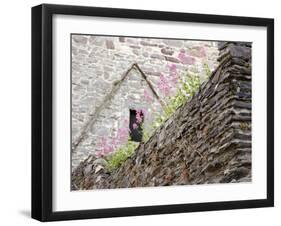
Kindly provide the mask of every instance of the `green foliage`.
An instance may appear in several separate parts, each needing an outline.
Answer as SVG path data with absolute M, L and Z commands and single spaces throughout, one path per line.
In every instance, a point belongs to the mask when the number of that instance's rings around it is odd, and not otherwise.
M 141 127 L 143 131 L 143 135 L 142 140 L 144 143 L 147 142 L 150 137 L 150 135 L 146 129 L 144 127 L 142 123 Z
M 179 86 L 177 90 L 175 95 L 168 98 L 166 102 L 168 102 L 167 103 L 164 109 L 164 113 L 162 115 L 158 115 L 155 120 L 152 127 L 155 129 L 157 128 L 173 114 L 176 110 L 179 107 L 183 104 L 194 95 L 194 94 L 198 89 L 200 85 L 200 80 L 198 74 L 192 74 L 188 73 L 180 79 Z
M 206 76 L 208 79 L 210 77 L 212 72 L 208 64 L 206 63 L 204 63 L 203 66 Z
M 130 140 L 128 140 L 128 142 L 119 148 L 113 153 L 108 157 L 107 166 L 108 170 L 111 171 L 121 166 L 134 152 L 138 145 L 138 143 Z

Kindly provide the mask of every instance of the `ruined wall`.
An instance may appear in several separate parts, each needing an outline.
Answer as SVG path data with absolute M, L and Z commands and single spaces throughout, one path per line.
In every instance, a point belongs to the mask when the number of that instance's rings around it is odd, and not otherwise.
M 116 131 L 125 118 L 128 118 L 130 108 L 146 108 L 152 113 L 162 112 L 158 100 L 153 99 L 152 103 L 146 104 L 143 97 L 143 91 L 147 85 L 145 83 L 137 70 L 131 70 L 127 80 L 123 83 L 118 92 L 114 93 L 114 97 L 100 109 L 104 103 L 107 96 L 112 90 L 116 84 L 134 63 L 137 63 L 146 75 L 151 84 L 157 89 L 157 82 L 161 73 L 168 76 L 169 72 L 168 64 L 175 64 L 180 75 L 186 70 L 193 71 L 199 70 L 202 82 L 205 78 L 203 64 L 207 63 L 212 70 L 217 64 L 218 51 L 216 42 L 187 41 L 164 39 L 132 38 L 126 37 L 95 36 L 89 35 L 72 35 L 72 147 L 72 168 L 74 169 L 77 165 L 91 154 L 95 152 L 98 143 L 102 136 L 113 137 L 116 135 Z M 153 119 L 153 114 L 149 114 L 150 118 L 145 117 L 145 125 L 149 124 Z M 186 55 L 185 59 L 179 59 L 180 52 Z M 161 92 L 157 91 L 159 95 L 162 99 Z M 96 113 L 100 110 L 99 114 Z
M 165 122 L 146 143 L 141 143 L 133 155 L 118 169 L 110 173 L 106 171 L 101 160 L 91 156 L 81 164 L 72 175 L 72 189 L 117 188 L 172 185 L 214 183 L 241 182 L 251 182 L 251 44 L 245 43 L 222 43 L 218 46 L 220 50 L 219 65 L 208 81 L 203 84 L 200 89 L 189 102 L 179 108 L 172 117 Z

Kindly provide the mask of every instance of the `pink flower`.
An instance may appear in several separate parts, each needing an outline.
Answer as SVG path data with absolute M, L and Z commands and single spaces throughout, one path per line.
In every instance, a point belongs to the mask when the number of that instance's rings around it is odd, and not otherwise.
M 99 158 L 102 156 L 102 152 L 100 151 L 96 151 L 95 154 L 96 157 Z
M 172 85 L 175 86 L 176 86 L 178 81 L 179 77 L 177 73 L 177 69 L 175 64 L 170 65 L 168 66 L 170 70 L 170 78 L 171 76 L 170 80 Z
M 109 153 L 113 152 L 113 147 L 108 144 L 107 143 L 104 147 L 103 153 L 105 154 L 109 154 Z
M 113 149 L 117 149 L 116 148 L 118 144 L 118 140 L 116 138 L 112 138 L 111 143 L 111 147 L 112 145 Z
M 168 81 L 162 73 L 160 76 L 160 79 L 157 84 L 158 87 L 161 92 L 162 93 L 166 96 L 168 96 L 170 92 L 170 87 Z
M 177 68 L 175 64 L 172 64 L 168 66 L 170 71 L 170 73 L 177 73 L 176 69 L 177 71 Z
M 110 153 L 114 151 L 114 150 L 113 146 L 109 144 L 110 142 L 110 141 L 103 137 L 102 137 L 100 142 L 97 145 L 99 150 L 97 151 L 96 155 L 99 156 L 105 155 Z
M 106 140 L 103 136 L 97 145 L 101 150 L 104 146 L 105 146 L 107 141 Z
M 98 147 L 98 149 L 95 153 L 96 156 L 99 157 L 106 155 L 113 152 L 115 150 L 116 146 L 116 144 L 114 144 L 113 146 L 112 141 L 108 140 L 105 144 L 104 140 L 103 142 L 104 138 L 102 138 L 102 141 L 97 145 Z
M 178 59 L 182 62 L 184 61 L 186 57 L 184 52 L 180 52 L 178 55 Z
M 178 59 L 182 62 L 180 63 L 187 64 L 194 64 L 195 62 L 195 58 L 190 56 L 185 55 L 185 53 L 181 52 L 178 54 Z
M 136 119 L 138 124 L 140 124 L 142 122 L 143 118 L 142 110 L 136 110 Z
M 121 144 L 127 141 L 128 139 L 129 134 L 129 130 L 125 127 L 122 127 L 118 129 L 118 133 L 117 138 Z
M 133 123 L 133 129 L 137 129 L 138 127 L 139 126 L 135 123 Z
M 147 102 L 151 102 L 153 100 L 151 96 L 148 94 L 147 90 L 144 90 L 144 98 Z

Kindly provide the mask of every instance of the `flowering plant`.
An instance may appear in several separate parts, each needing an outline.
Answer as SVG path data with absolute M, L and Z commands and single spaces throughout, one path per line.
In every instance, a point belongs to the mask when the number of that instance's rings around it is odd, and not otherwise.
M 186 74 L 180 77 L 177 71 L 177 67 L 174 63 L 170 65 L 168 65 L 169 71 L 169 77 L 162 74 L 160 76 L 157 84 L 158 88 L 165 98 L 166 105 L 162 114 L 157 116 L 152 124 L 152 128 L 148 129 L 143 128 L 143 121 L 144 115 L 149 113 L 147 109 L 140 109 L 136 110 L 136 122 L 132 126 L 134 130 L 140 127 L 143 129 L 143 139 L 145 142 L 149 138 L 153 131 L 161 125 L 165 121 L 183 104 L 191 98 L 198 89 L 200 84 L 199 74 L 184 73 Z M 133 154 L 139 143 L 129 140 L 130 130 L 128 124 L 128 120 L 123 120 L 123 125 L 118 129 L 116 138 L 108 139 L 110 138 L 102 138 L 98 144 L 99 150 L 95 152 L 97 157 L 107 156 L 108 170 L 113 170 L 117 168 L 129 157 Z M 194 63 L 194 61 L 183 53 L 180 53 L 178 57 L 183 62 Z M 153 102 L 153 98 L 149 95 L 147 90 L 144 90 L 143 96 L 145 101 L 149 103 Z M 204 64 L 204 68 L 208 77 L 211 72 L 207 64 Z M 171 95 L 172 88 L 176 90 L 175 94 Z M 201 54 L 204 54 L 203 49 Z
M 158 88 L 160 91 L 164 96 L 168 96 L 170 93 L 170 89 L 171 89 L 168 79 L 161 73 L 159 80 L 157 84 Z

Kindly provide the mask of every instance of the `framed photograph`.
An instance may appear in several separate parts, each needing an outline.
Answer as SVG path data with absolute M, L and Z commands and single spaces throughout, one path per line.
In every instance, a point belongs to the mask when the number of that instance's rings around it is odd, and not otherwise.
M 274 19 L 210 15 L 125 9 L 55 5 L 43 4 L 32 8 L 32 217 L 41 221 L 47 221 L 127 216 L 265 207 L 274 206 Z

